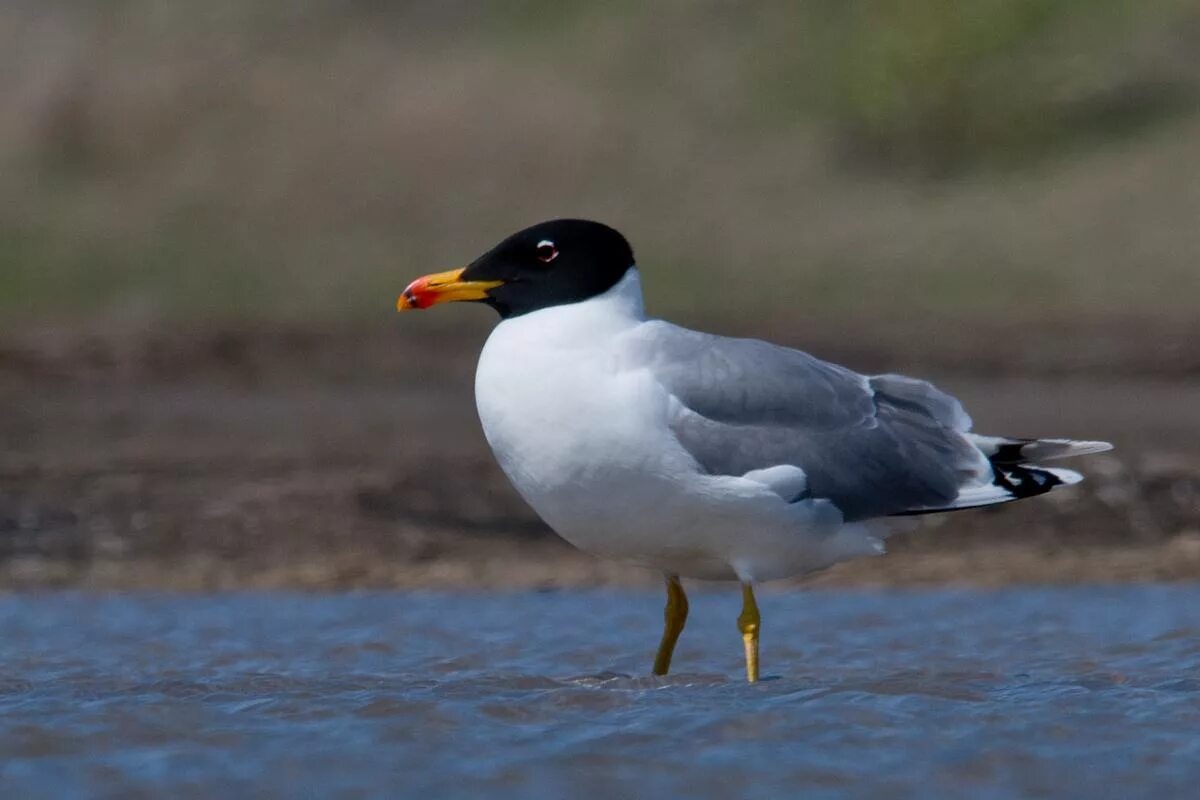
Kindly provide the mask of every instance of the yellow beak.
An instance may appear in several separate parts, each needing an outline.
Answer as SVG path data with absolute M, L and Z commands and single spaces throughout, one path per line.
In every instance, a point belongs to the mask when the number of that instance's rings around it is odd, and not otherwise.
M 482 300 L 486 298 L 486 291 L 501 285 L 504 281 L 461 281 L 464 268 L 423 276 L 410 283 L 397 300 L 397 311 L 403 311 L 424 309 L 437 304 L 449 302 Z

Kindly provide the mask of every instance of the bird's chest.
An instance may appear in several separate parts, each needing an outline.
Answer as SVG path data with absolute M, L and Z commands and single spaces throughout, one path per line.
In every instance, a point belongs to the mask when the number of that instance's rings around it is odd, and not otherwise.
M 606 498 L 619 490 L 627 498 L 631 484 L 644 484 L 652 475 L 661 473 L 664 447 L 653 439 L 665 428 L 655 420 L 665 412 L 665 396 L 645 372 L 622 370 L 617 358 L 602 347 L 564 347 L 531 341 L 522 337 L 493 334 L 481 356 L 476 377 L 476 400 L 483 431 L 499 463 L 518 491 L 553 525 L 559 516 L 600 512 Z
M 623 434 L 621 429 L 622 409 L 627 405 L 617 386 L 621 379 L 586 361 L 583 354 L 560 353 L 550 354 L 525 353 L 519 360 L 481 358 L 476 380 L 476 401 L 483 430 L 504 471 L 522 488 L 531 481 L 546 487 L 587 479 L 589 471 L 615 457 Z

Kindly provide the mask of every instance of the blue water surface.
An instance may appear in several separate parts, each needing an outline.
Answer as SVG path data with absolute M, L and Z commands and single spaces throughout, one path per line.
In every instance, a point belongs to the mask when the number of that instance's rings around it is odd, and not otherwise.
M 1200 788 L 1200 586 L 1138 586 L 994 591 L 762 593 L 764 681 L 751 687 L 743 682 L 736 589 L 693 592 L 691 618 L 676 656 L 676 674 L 660 679 L 646 676 L 660 630 L 662 599 L 657 593 L 606 591 L 488 594 L 385 593 L 340 595 L 228 594 L 207 596 L 46 594 L 0 597 L 0 792 L 11 798 L 159 797 L 354 798 L 378 797 L 609 798 L 927 797 L 1192 798 Z

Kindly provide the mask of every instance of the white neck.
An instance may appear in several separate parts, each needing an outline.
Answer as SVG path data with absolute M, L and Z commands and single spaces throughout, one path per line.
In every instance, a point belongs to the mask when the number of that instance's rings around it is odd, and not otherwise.
M 501 322 L 494 331 L 493 336 L 505 330 L 515 333 L 518 329 L 525 331 L 539 331 L 538 335 L 546 337 L 546 344 L 563 343 L 576 337 L 578 342 L 596 341 L 608 334 L 617 333 L 645 320 L 642 291 L 638 269 L 633 265 L 614 286 L 604 293 L 583 301 L 541 309 Z
M 609 306 L 615 312 L 640 321 L 645 319 L 644 301 L 639 270 L 634 264 L 628 270 L 621 280 L 606 292 L 592 299 Z

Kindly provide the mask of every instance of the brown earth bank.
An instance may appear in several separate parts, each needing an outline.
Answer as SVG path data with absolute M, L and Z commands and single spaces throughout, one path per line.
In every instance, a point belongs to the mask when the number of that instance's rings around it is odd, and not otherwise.
M 473 321 L 463 329 L 411 325 L 402 330 L 288 325 L 147 326 L 25 329 L 0 335 L 0 588 L 169 589 L 173 590 L 401 588 L 480 589 L 657 584 L 657 574 L 581 555 L 552 535 L 513 493 L 485 447 L 473 410 L 471 374 L 485 328 Z M 868 371 L 898 370 L 933 379 L 962 398 L 984 433 L 1111 439 L 1118 450 L 1076 463 L 1089 476 L 1084 485 L 1018 504 L 924 519 L 889 541 L 889 556 L 852 562 L 805 580 L 812 586 L 1053 583 L 1200 579 L 1200 326 L 1192 322 L 1106 319 L 1050 326 L 911 321 L 873 328 L 869 337 L 810 323 L 761 324 L 729 332 L 756 333 Z

